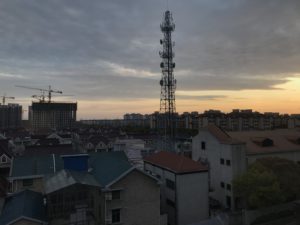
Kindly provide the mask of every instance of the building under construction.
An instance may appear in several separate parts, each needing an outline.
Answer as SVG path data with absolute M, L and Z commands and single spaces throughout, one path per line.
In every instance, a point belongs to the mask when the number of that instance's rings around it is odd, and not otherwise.
M 14 104 L 2 105 L 0 103 L 0 129 L 12 129 L 21 127 L 22 115 L 22 106 L 18 104 Z
M 43 102 L 32 102 L 32 106 L 29 107 L 29 118 L 32 128 L 36 130 L 39 129 L 57 129 L 57 130 L 65 128 L 72 128 L 76 121 L 77 103 L 73 103 Z

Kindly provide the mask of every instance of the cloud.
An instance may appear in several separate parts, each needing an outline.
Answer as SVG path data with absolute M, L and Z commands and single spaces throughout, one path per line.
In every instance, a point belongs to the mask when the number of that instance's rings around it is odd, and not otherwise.
M 162 36 L 159 27 L 165 6 L 164 2 L 159 0 L 147 1 L 130 0 L 126 1 L 92 0 L 88 1 L 74 0 L 57 0 L 47 1 L 29 0 L 25 1 L 13 0 L 5 0 L 0 2 L 0 89 L 20 96 L 36 94 L 29 91 L 11 88 L 16 84 L 46 87 L 50 84 L 57 89 L 62 89 L 65 93 L 73 94 L 79 99 L 92 99 L 101 98 L 114 99 L 159 98 L 160 92 L 159 80 L 161 75 L 159 64 L 161 60 L 158 55 L 160 49 L 159 40 Z M 176 65 L 175 74 L 178 90 L 225 90 L 274 89 L 277 85 L 286 83 L 288 78 L 299 72 L 300 50 L 300 2 L 296 0 L 251 0 L 192 0 L 188 1 L 172 0 L 170 6 L 177 27 L 173 35 L 175 43 L 175 59 Z M 219 99 L 223 96 L 199 96 L 199 99 Z
M 223 99 L 228 97 L 225 95 L 199 95 L 197 96 L 193 95 L 177 95 L 177 99 L 190 99 L 202 101 L 213 101 Z

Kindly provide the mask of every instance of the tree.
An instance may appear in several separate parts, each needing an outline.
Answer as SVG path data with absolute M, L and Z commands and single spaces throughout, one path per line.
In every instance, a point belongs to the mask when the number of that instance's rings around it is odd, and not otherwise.
M 253 209 L 267 207 L 272 205 L 281 203 L 285 201 L 285 197 L 282 192 L 277 176 L 270 170 L 261 163 L 257 161 L 257 162 L 251 165 L 248 170 L 245 174 L 237 178 L 233 182 L 233 186 L 236 197 L 240 197 L 245 200 L 247 208 Z
M 300 165 L 293 162 L 293 161 L 285 159 L 273 157 L 271 158 L 263 158 L 258 160 L 259 163 L 266 167 L 270 171 L 275 174 L 278 180 L 281 189 L 283 194 L 287 201 L 291 201 L 296 199 L 300 199 Z

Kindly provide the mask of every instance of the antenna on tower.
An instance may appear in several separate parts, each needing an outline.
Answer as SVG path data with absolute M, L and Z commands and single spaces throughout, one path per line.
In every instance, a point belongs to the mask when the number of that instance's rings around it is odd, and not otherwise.
M 161 89 L 160 104 L 160 113 L 164 127 L 164 138 L 163 142 L 165 146 L 165 150 L 175 151 L 175 141 L 176 119 L 176 105 L 175 98 L 176 82 L 173 72 L 175 67 L 175 63 L 173 62 L 174 54 L 173 48 L 176 44 L 172 40 L 172 33 L 175 29 L 175 24 L 174 24 L 171 12 L 168 9 L 164 14 L 163 21 L 160 26 L 161 30 L 163 34 L 163 39 L 160 40 L 160 45 L 161 43 L 163 49 L 158 53 L 162 59 L 160 65 L 162 72 L 162 76 L 160 82 Z

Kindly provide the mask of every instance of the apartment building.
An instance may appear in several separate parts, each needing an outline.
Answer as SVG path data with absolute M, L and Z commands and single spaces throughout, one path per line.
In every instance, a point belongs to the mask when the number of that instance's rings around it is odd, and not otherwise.
M 300 131 L 296 129 L 285 129 L 258 131 L 237 131 L 227 132 L 214 125 L 210 125 L 205 128 L 200 129 L 198 135 L 193 138 L 193 143 L 192 158 L 197 161 L 201 161 L 207 164 L 209 168 L 210 197 L 216 200 L 224 207 L 234 210 L 238 208 L 240 199 L 236 198 L 232 189 L 232 180 L 246 171 L 248 165 L 256 161 L 256 159 L 266 157 L 278 157 L 288 159 L 300 163 Z
M 232 190 L 232 180 L 237 176 L 242 174 L 246 169 L 245 144 L 241 141 L 233 139 L 222 130 L 214 125 L 209 125 L 204 129 L 200 129 L 198 135 L 193 138 L 192 160 L 200 161 L 208 165 L 209 169 L 209 184 L 210 192 L 209 194 L 211 198 L 217 200 L 223 207 L 228 208 L 235 209 L 238 199 L 236 199 Z
M 17 128 L 21 127 L 22 117 L 22 106 L 18 104 L 14 104 L 2 105 L 0 103 L 0 129 L 8 129 Z
M 33 102 L 29 109 L 29 120 L 33 129 L 55 129 L 72 128 L 76 121 L 77 103 L 63 103 Z
M 208 194 L 208 168 L 202 164 L 194 161 L 186 157 L 169 152 L 160 152 L 144 158 L 144 167 L 145 171 L 156 177 L 161 181 L 161 207 L 162 213 L 166 213 L 168 216 L 168 223 L 171 225 L 185 225 L 198 222 L 209 217 Z
M 221 112 L 220 110 L 207 110 L 200 114 L 197 112 L 185 112 L 180 115 L 176 114 L 176 127 L 180 129 L 197 129 L 205 127 L 209 125 L 213 124 L 220 127 L 225 130 L 231 131 L 254 130 L 268 130 L 276 128 L 286 128 L 289 126 L 294 126 L 298 123 L 296 119 L 291 120 L 289 115 L 270 112 L 262 113 L 256 112 L 250 109 L 241 110 L 239 109 L 233 109 L 232 112 L 228 113 Z M 163 119 L 162 115 L 156 112 L 151 115 L 151 120 L 150 127 L 154 129 L 159 129 L 163 127 Z

